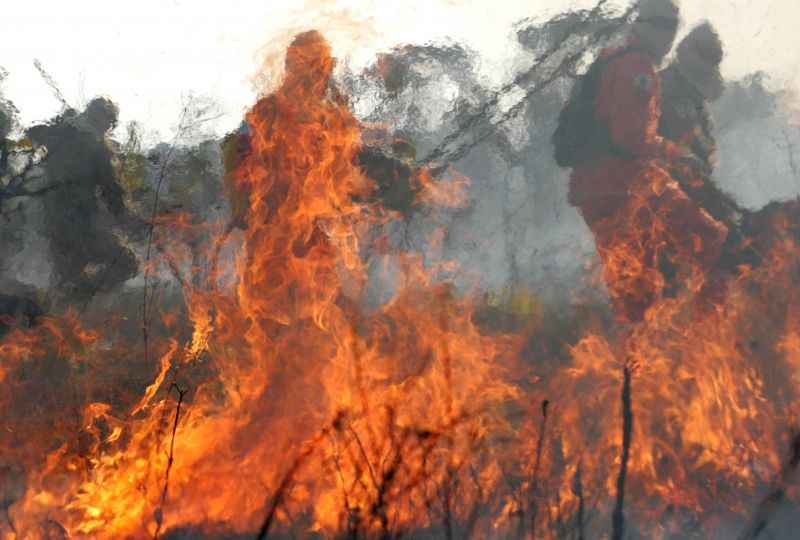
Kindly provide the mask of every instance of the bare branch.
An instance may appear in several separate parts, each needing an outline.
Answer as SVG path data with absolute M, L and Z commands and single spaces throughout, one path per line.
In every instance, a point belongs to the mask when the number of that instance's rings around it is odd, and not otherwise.
M 177 384 L 173 383 L 172 387 L 178 392 L 178 399 L 171 438 L 167 464 L 165 472 L 163 490 L 161 495 L 159 507 L 155 510 L 155 518 L 157 525 L 153 536 L 153 540 L 157 540 L 163 523 L 163 512 L 167 497 L 169 478 L 174 459 L 174 444 L 180 416 L 181 407 L 186 391 L 181 389 Z
M 285 497 L 287 491 L 291 485 L 297 472 L 301 469 L 305 462 L 313 453 L 320 442 L 330 431 L 330 425 L 329 425 L 322 429 L 314 438 L 307 442 L 292 464 L 283 476 L 274 493 L 269 499 L 268 510 L 256 537 L 257 540 L 264 540 L 267 538 L 279 506 L 281 505 Z M 338 417 L 330 424 L 336 425 L 340 421 Z
M 631 367 L 627 362 L 623 369 L 623 385 L 621 397 L 623 422 L 623 437 L 620 461 L 620 466 L 617 481 L 617 489 L 615 505 L 612 517 L 612 540 L 622 540 L 624 536 L 624 508 L 625 488 L 633 425 L 633 416 L 631 398 Z
M 50 87 L 53 92 L 55 97 L 59 100 L 64 108 L 70 108 L 70 106 L 54 79 L 45 69 L 40 60 L 34 58 L 34 65 L 44 80 L 46 84 Z
M 528 70 L 517 75 L 511 82 L 507 83 L 497 91 L 474 113 L 461 124 L 458 130 L 445 137 L 436 148 L 417 164 L 418 168 L 436 164 L 435 172 L 440 173 L 446 170 L 446 165 L 452 163 L 465 156 L 470 150 L 493 134 L 500 127 L 518 114 L 532 95 L 548 87 L 555 81 L 562 77 L 572 77 L 576 65 L 585 54 L 604 40 L 618 32 L 628 21 L 636 7 L 631 7 L 622 15 L 609 21 L 608 25 L 596 31 L 588 44 L 574 53 L 566 56 L 549 75 L 536 84 L 529 85 L 541 68 L 560 51 L 572 36 L 590 25 L 593 19 L 603 13 L 608 0 L 600 0 L 592 10 L 586 12 L 580 21 L 547 50 L 538 56 Z M 497 113 L 502 98 L 519 88 L 526 88 L 523 97 L 493 122 L 491 120 Z M 489 126 L 482 128 L 481 123 L 489 120 Z M 464 140 L 466 134 L 473 137 Z
M 531 507 L 530 526 L 531 533 L 535 538 L 537 512 L 538 508 L 538 477 L 540 468 L 548 416 L 548 408 L 549 402 L 546 398 L 541 405 L 542 416 L 540 424 L 539 433 L 536 449 L 534 468 L 532 475 L 530 493 L 530 503 Z

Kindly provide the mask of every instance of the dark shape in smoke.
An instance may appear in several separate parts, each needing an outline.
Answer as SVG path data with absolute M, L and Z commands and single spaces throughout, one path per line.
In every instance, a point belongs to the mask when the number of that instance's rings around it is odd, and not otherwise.
M 37 321 L 44 313 L 43 309 L 34 301 L 28 298 L 0 293 L 0 339 L 13 327 L 18 326 L 29 327 L 34 325 Z
M 127 210 L 112 162 L 112 153 L 105 140 L 106 132 L 116 121 L 116 110 L 108 99 L 99 98 L 91 103 L 84 113 L 68 111 L 49 123 L 28 128 L 26 135 L 37 145 L 45 147 L 47 151 L 44 169 L 48 182 L 59 187 L 43 196 L 46 234 L 49 240 L 58 294 L 71 301 L 86 302 L 99 291 L 108 291 L 135 275 L 137 268 L 136 258 L 109 229 L 109 222 L 127 219 Z M 108 213 L 104 215 L 101 199 Z M 104 219 L 107 215 L 113 216 L 112 220 Z
M 472 93 L 482 91 L 478 85 L 475 73 L 475 53 L 459 44 L 438 45 L 408 45 L 395 48 L 379 57 L 375 63 L 362 74 L 349 76 L 344 81 L 344 85 L 353 102 L 354 108 L 364 121 L 380 123 L 391 127 L 396 135 L 405 137 L 414 144 L 417 157 L 426 154 L 439 142 L 436 135 L 445 115 L 452 116 L 465 107 L 467 102 L 477 103 L 478 97 Z
M 477 57 L 465 48 L 451 45 L 401 46 L 381 56 L 374 66 L 361 75 L 345 81 L 364 120 L 395 127 L 396 133 L 414 142 L 417 156 L 429 156 L 450 145 L 456 148 L 454 167 L 472 180 L 469 207 L 455 211 L 418 209 L 415 219 L 395 231 L 394 238 L 406 248 L 414 244 L 422 252 L 425 235 L 440 225 L 448 229 L 441 257 L 459 260 L 464 268 L 479 275 L 483 288 L 499 290 L 511 284 L 511 288 L 529 287 L 553 279 L 575 283 L 583 272 L 581 260 L 590 255 L 585 229 L 567 205 L 564 176 L 553 161 L 549 134 L 555 126 L 555 119 L 582 61 L 615 40 L 621 20 L 603 8 L 568 13 L 541 24 L 529 20 L 518 25 L 518 38 L 538 63 L 536 71 L 520 67 L 513 82 L 496 91 L 486 87 L 476 74 Z M 547 82 L 518 103 L 512 112 L 500 104 L 506 95 L 513 96 L 523 88 L 535 87 L 539 82 Z M 569 57 L 579 59 L 573 68 L 552 75 Z M 474 277 L 455 276 L 466 287 Z M 540 287 L 551 295 L 566 288 Z M 453 140 L 453 134 L 462 134 L 464 141 Z M 463 142 L 466 151 L 461 155 L 457 150 Z M 570 301 L 565 296 L 558 303 Z
M 480 275 L 485 288 L 498 291 L 510 284 L 531 287 L 537 295 L 559 305 L 568 303 L 579 279 L 584 276 L 583 263 L 593 252 L 586 229 L 566 200 L 566 178 L 553 161 L 549 138 L 555 126 L 555 120 L 576 75 L 586 64 L 586 60 L 526 100 L 518 115 L 498 128 L 489 119 L 479 124 L 480 129 L 492 131 L 455 162 L 455 168 L 473 179 L 470 207 L 457 210 L 438 210 L 412 206 L 413 190 L 404 180 L 411 170 L 390 143 L 365 148 L 362 165 L 378 183 L 384 205 L 408 215 L 410 222 L 392 224 L 395 240 L 408 242 L 427 253 L 426 235 L 443 224 L 448 230 L 442 253 L 428 256 L 458 259 L 463 267 Z M 378 134 L 388 140 L 400 135 L 412 142 L 422 156 L 436 148 L 450 133 L 475 127 L 471 120 L 494 95 L 476 76 L 476 57 L 460 45 L 435 46 L 397 48 L 385 57 L 386 65 L 349 82 L 360 89 L 352 97 L 367 119 L 397 127 L 393 134 Z M 221 195 L 221 154 L 216 140 L 189 147 L 156 146 L 149 154 L 132 152 L 128 163 L 141 176 L 140 183 L 133 182 L 129 195 L 142 206 L 141 217 L 147 217 L 156 176 L 165 160 L 170 160 L 158 214 L 188 212 L 196 224 L 227 214 L 227 204 Z M 792 134 L 779 98 L 756 78 L 731 85 L 715 111 L 719 128 L 710 127 L 721 136 L 720 160 L 724 169 L 737 156 L 750 160 L 763 147 L 742 144 L 741 133 L 755 126 L 771 137 L 785 128 Z M 544 337 L 531 344 L 531 352 L 545 369 L 554 369 L 554 364 L 568 361 L 567 345 L 582 336 L 575 320 L 562 314 L 563 319 L 548 319 Z M 563 40 L 588 15 L 572 13 L 544 25 L 525 23 L 519 34 L 520 42 L 537 56 Z M 167 532 L 164 538 L 239 538 L 226 525 L 202 527 L 185 527 Z M 510 295 L 502 294 L 488 324 L 514 329 L 521 317 L 515 317 Z M 599 17 L 565 46 L 576 54 L 592 35 L 591 28 L 605 27 L 607 18 Z M 757 215 L 763 220 L 749 224 L 751 230 L 767 234 L 774 210 L 788 210 L 786 205 L 771 204 Z M 599 511 L 587 508 L 586 524 L 591 537 L 606 533 L 597 523 Z M 790 176 L 771 177 L 755 175 L 747 181 L 775 183 L 790 191 Z M 699 530 L 700 525 L 694 516 L 677 516 L 684 531 Z M 68 390 L 50 387 L 51 394 L 66 395 Z M 736 184 L 724 186 L 741 197 Z M 419 530 L 413 537 L 422 537 L 428 532 Z M 563 525 L 565 530 L 571 525 L 569 516 Z M 585 54 L 590 59 L 594 48 Z
M 404 215 L 408 215 L 411 211 L 417 191 L 411 184 L 412 169 L 408 164 L 389 155 L 377 147 L 366 146 L 358 153 L 358 164 L 366 175 L 374 180 L 378 186 L 376 195 L 384 208 L 399 212 Z

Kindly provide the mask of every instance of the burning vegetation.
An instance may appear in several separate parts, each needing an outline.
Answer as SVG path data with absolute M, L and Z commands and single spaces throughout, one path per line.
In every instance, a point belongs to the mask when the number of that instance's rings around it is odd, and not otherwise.
M 790 538 L 796 519 L 800 433 L 796 418 L 800 384 L 799 203 L 789 199 L 751 210 L 720 188 L 716 175 L 715 102 L 769 94 L 757 79 L 733 84 L 730 98 L 716 73 L 723 51 L 710 24 L 688 35 L 671 66 L 657 73 L 657 55 L 642 51 L 674 36 L 679 17 L 670 0 L 646 0 L 622 15 L 599 6 L 518 27 L 518 37 L 534 62 L 499 91 L 477 85 L 470 53 L 460 46 L 402 46 L 383 55 L 366 71 L 333 79 L 334 53 L 321 32 L 298 33 L 287 49 L 281 86 L 253 104 L 237 133 L 192 147 L 176 143 L 143 150 L 134 125 L 122 146 L 107 138 L 117 107 L 102 98 L 12 139 L 13 107 L 5 102 L 0 203 L 5 226 L 0 309 L 0 536 L 3 540 L 251 538 L 661 538 Z M 580 129 L 602 120 L 611 144 L 581 141 L 555 124 L 580 123 L 587 110 L 570 104 L 587 96 L 601 111 Z M 455 102 L 437 109 L 438 83 L 457 89 Z M 580 155 L 560 152 L 564 142 L 599 145 Z M 38 264 L 51 269 L 38 282 L 28 270 Z M 186 109 L 180 126 L 187 130 L 197 114 Z M 574 256 L 578 230 L 588 257 Z

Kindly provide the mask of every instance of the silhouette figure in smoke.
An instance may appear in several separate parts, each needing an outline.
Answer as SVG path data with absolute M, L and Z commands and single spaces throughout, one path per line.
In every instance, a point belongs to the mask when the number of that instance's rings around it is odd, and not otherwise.
M 266 222 L 287 196 L 292 176 L 302 177 L 308 170 L 313 153 L 311 148 L 301 148 L 292 144 L 302 142 L 285 140 L 297 132 L 296 125 L 324 120 L 320 117 L 337 109 L 328 92 L 331 73 L 334 64 L 329 45 L 317 31 L 309 31 L 296 36 L 286 53 L 284 80 L 276 92 L 260 99 L 252 108 L 236 135 L 234 168 L 224 179 L 231 203 L 231 210 L 234 222 L 243 229 L 248 227 L 248 215 L 260 214 Z M 260 212 L 251 209 L 254 194 L 265 186 Z M 270 142 L 265 146 L 257 143 L 256 139 Z M 310 161 L 305 164 L 299 162 L 304 158 Z M 289 175 L 277 173 L 284 169 Z M 265 180 L 269 186 L 262 185 Z
M 334 62 L 328 42 L 316 30 L 297 35 L 287 50 L 285 80 L 275 92 L 260 99 L 246 115 L 247 126 L 237 141 L 238 164 L 225 176 L 225 185 L 231 199 L 233 219 L 243 230 L 244 248 L 239 263 L 238 303 L 243 317 L 251 321 L 243 335 L 253 364 L 266 379 L 254 376 L 243 399 L 253 399 L 252 430 L 263 431 L 265 417 L 279 423 L 269 429 L 286 430 L 282 423 L 291 424 L 291 432 L 302 438 L 318 427 L 310 423 L 321 404 L 308 401 L 301 407 L 288 396 L 317 395 L 321 390 L 309 375 L 318 366 L 315 361 L 335 354 L 334 328 L 339 328 L 342 310 L 348 309 L 342 292 L 346 284 L 358 293 L 365 279 L 358 260 L 359 255 L 355 227 L 361 220 L 363 206 L 356 201 L 370 196 L 373 185 L 354 164 L 360 145 L 360 126 L 345 104 L 330 91 L 329 84 Z M 301 369 L 307 376 L 297 376 Z M 263 398 L 269 388 L 269 399 Z M 266 381 L 282 381 L 267 385 Z
M 57 291 L 69 301 L 86 303 L 96 292 L 109 290 L 135 275 L 137 268 L 136 258 L 102 222 L 98 194 L 112 215 L 120 221 L 129 217 L 123 198 L 123 191 L 117 180 L 112 161 L 112 153 L 105 140 L 108 132 L 116 123 L 118 112 L 116 105 L 106 98 L 95 98 L 80 115 L 71 109 L 47 125 L 34 126 L 26 132 L 34 143 L 46 147 L 47 153 L 44 165 L 49 182 L 58 184 L 59 188 L 44 195 L 45 221 L 54 268 Z
M 604 277 L 617 315 L 622 321 L 635 322 L 643 320 L 645 311 L 663 295 L 664 278 L 659 269 L 659 260 L 666 245 L 705 270 L 709 269 L 718 257 L 728 229 L 691 200 L 670 174 L 671 167 L 697 168 L 701 160 L 689 148 L 666 139 L 657 132 L 661 115 L 661 81 L 656 68 L 672 47 L 679 21 L 679 10 L 674 0 L 642 0 L 627 42 L 621 48 L 604 50 L 574 91 L 559 119 L 560 125 L 554 136 L 558 162 L 564 166 L 563 126 L 577 125 L 570 115 L 577 111 L 584 116 L 583 121 L 592 123 L 592 138 L 581 143 L 592 148 L 574 148 L 579 157 L 572 163 L 573 171 L 570 179 L 569 202 L 578 208 L 595 237 L 596 245 L 603 264 Z
M 731 275 L 739 264 L 757 264 L 760 258 L 751 247 L 747 246 L 741 227 L 743 217 L 749 213 L 738 204 L 731 195 L 722 191 L 712 178 L 715 161 L 716 143 L 713 132 L 713 123 L 709 103 L 721 97 L 724 87 L 720 66 L 724 54 L 723 45 L 712 24 L 705 22 L 694 28 L 679 44 L 675 60 L 662 72 L 663 88 L 663 112 L 659 126 L 659 135 L 690 148 L 699 161 L 699 166 L 689 169 L 678 167 L 670 171 L 692 200 L 707 211 L 717 220 L 725 224 L 729 231 L 719 262 L 710 277 L 716 281 L 717 292 L 721 292 L 722 282 Z
M 272 94 L 261 98 L 246 115 L 247 129 L 240 134 L 237 146 L 238 164 L 224 179 L 231 201 L 233 220 L 246 230 L 247 261 L 240 292 L 255 302 L 270 302 L 270 317 L 285 323 L 294 311 L 292 304 L 301 303 L 299 291 L 305 291 L 309 302 L 324 290 L 318 283 L 330 282 L 335 263 L 331 250 L 335 235 L 330 235 L 331 224 L 347 217 L 347 212 L 357 212 L 353 200 L 369 195 L 373 185 L 353 166 L 360 146 L 360 126 L 347 107 L 329 87 L 334 62 L 329 44 L 319 32 L 311 31 L 297 35 L 287 51 L 283 84 Z M 291 271 L 293 260 L 309 262 L 309 272 L 319 272 L 317 286 Z M 266 259 L 273 265 L 268 273 L 254 261 Z M 293 286 L 297 293 L 283 298 Z
M 298 35 L 287 50 L 284 81 L 275 94 L 262 98 L 250 112 L 249 117 L 263 117 L 258 123 L 272 134 L 271 123 L 277 115 L 286 116 L 290 113 L 299 120 L 309 117 L 309 113 L 301 114 L 297 104 L 306 100 L 322 103 L 335 109 L 347 110 L 346 99 L 330 80 L 334 63 L 329 46 L 319 32 L 310 31 Z M 372 199 L 378 202 L 386 209 L 408 214 L 411 210 L 417 190 L 412 180 L 414 172 L 406 158 L 414 149 L 407 141 L 395 140 L 390 153 L 380 146 L 361 145 L 352 162 L 375 183 L 375 190 L 371 193 Z M 251 200 L 252 186 L 241 179 L 236 180 L 232 171 L 252 153 L 252 137 L 259 136 L 252 122 L 247 121 L 233 134 L 228 136 L 223 144 L 226 171 L 225 184 L 231 206 L 232 226 L 247 229 L 246 214 Z M 349 121 L 355 121 L 348 110 Z M 273 196 L 280 197 L 277 188 Z
M 661 74 L 663 85 L 663 98 L 662 113 L 658 131 L 663 137 L 689 148 L 699 161 L 699 166 L 690 171 L 694 175 L 688 178 L 684 169 L 676 168 L 672 171 L 688 195 L 717 219 L 730 227 L 738 223 L 744 211 L 732 196 L 721 191 L 711 177 L 715 163 L 716 143 L 713 132 L 714 128 L 709 103 L 720 98 L 725 88 L 719 67 L 724 55 L 722 42 L 712 25 L 707 22 L 694 28 L 679 44 L 675 60 Z
M 710 23 L 706 22 L 694 28 L 678 45 L 676 57 L 670 65 L 661 72 L 663 101 L 658 133 L 669 140 L 682 144 L 690 148 L 708 172 L 712 169 L 716 146 L 713 134 L 713 123 L 708 102 L 716 100 L 722 95 L 724 84 L 719 69 L 724 53 L 722 43 L 716 31 Z

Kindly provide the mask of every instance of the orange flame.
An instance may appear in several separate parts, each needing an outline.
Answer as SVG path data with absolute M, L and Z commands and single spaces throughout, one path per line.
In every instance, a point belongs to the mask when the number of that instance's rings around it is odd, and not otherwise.
M 392 252 L 387 242 L 372 252 L 399 260 L 396 294 L 383 305 L 368 307 L 367 244 L 392 215 L 370 201 L 374 185 L 355 165 L 362 129 L 343 101 L 328 91 L 333 59 L 323 36 L 310 31 L 297 37 L 287 52 L 285 83 L 248 112 L 248 149 L 225 179 L 237 224 L 244 226 L 240 245 L 222 233 L 205 247 L 208 264 L 226 241 L 238 249 L 232 288 L 218 287 L 216 271 L 209 274 L 210 284 L 193 279 L 182 282 L 186 307 L 164 315 L 152 365 L 142 365 L 139 344 L 107 344 L 112 329 L 86 330 L 75 313 L 45 320 L 34 329 L 14 329 L 0 344 L 0 381 L 12 391 L 0 397 L 0 406 L 9 420 L 0 433 L 0 475 L 8 519 L 0 519 L 2 538 L 154 538 L 171 530 L 197 536 L 275 529 L 333 537 L 346 533 L 368 537 L 441 527 L 464 537 L 560 538 L 581 527 L 601 537 L 613 498 L 623 436 L 620 406 L 623 366 L 633 368 L 628 514 L 646 537 L 666 538 L 686 513 L 708 531 L 721 517 L 746 512 L 783 464 L 786 428 L 793 420 L 800 350 L 796 291 L 797 246 L 786 217 L 770 224 L 769 263 L 744 274 L 726 290 L 718 309 L 697 310 L 695 295 L 707 277 L 693 260 L 701 246 L 684 245 L 672 255 L 685 284 L 670 296 L 654 261 L 672 239 L 660 213 L 644 195 L 606 223 L 609 241 L 601 246 L 612 293 L 640 299 L 645 322 L 618 335 L 599 317 L 587 324 L 576 319 L 565 332 L 537 310 L 535 324 L 520 325 L 528 335 L 509 335 L 476 325 L 472 315 L 481 304 L 435 279 L 442 266 L 426 267 L 421 256 Z M 417 202 L 451 207 L 467 204 L 467 178 L 438 183 L 422 170 Z M 193 235 L 196 224 L 181 214 L 162 227 L 167 235 Z M 166 262 L 183 271 L 188 255 L 165 247 Z M 746 336 L 768 336 L 758 347 Z M 181 320 L 191 327 L 178 334 Z M 187 273 L 201 272 L 193 262 Z

